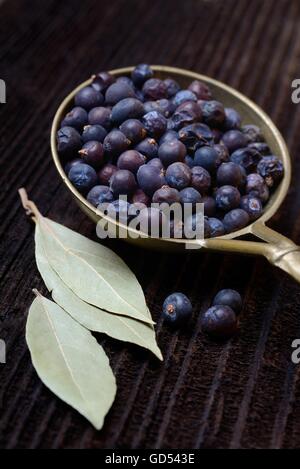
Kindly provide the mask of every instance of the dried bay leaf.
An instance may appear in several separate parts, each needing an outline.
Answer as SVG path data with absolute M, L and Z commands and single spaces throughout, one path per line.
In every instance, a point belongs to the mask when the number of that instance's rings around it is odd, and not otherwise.
M 67 287 L 56 273 L 50 266 L 46 253 L 43 247 L 39 225 L 37 225 L 35 237 L 36 245 L 36 260 L 39 271 L 48 289 L 52 294 L 53 300 L 58 304 L 83 326 L 92 331 L 97 332 L 104 333 L 118 340 L 130 342 L 150 350 L 162 361 L 162 355 L 157 345 L 153 326 L 133 319 L 128 317 L 111 314 L 86 303 L 78 297 Z
M 102 428 L 104 419 L 114 400 L 116 392 L 116 382 L 109 364 L 109 360 L 104 351 L 90 332 L 75 321 L 59 306 L 43 297 L 36 291 L 37 296 L 29 311 L 26 329 L 26 339 L 31 355 L 33 364 L 39 376 L 46 386 L 59 397 L 78 411 L 84 416 L 98 429 Z
M 98 243 L 92 241 L 73 231 L 46 218 L 41 215 L 33 202 L 29 201 L 25 191 L 21 189 L 20 194 L 23 205 L 29 214 L 33 214 L 36 222 L 40 228 L 44 248 L 52 268 L 69 288 L 80 298 L 87 303 L 115 314 L 127 316 L 153 325 L 150 313 L 146 304 L 142 289 L 134 274 L 119 256 L 109 249 Z

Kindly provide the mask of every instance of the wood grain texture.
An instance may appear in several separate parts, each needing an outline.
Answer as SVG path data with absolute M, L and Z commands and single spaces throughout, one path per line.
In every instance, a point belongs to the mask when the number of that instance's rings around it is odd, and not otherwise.
M 49 139 L 51 120 L 59 103 L 66 94 L 95 71 L 145 62 L 177 66 L 194 70 L 222 80 L 242 91 L 265 109 L 279 127 L 287 141 L 293 160 L 293 183 L 286 200 L 271 225 L 299 243 L 300 239 L 299 205 L 300 195 L 300 144 L 298 133 L 300 122 L 300 107 L 291 103 L 291 81 L 300 76 L 300 8 L 298 0 L 209 0 L 196 0 L 153 2 L 142 0 L 87 0 L 83 2 L 79 0 L 11 0 L 1 5 L 0 57 L 2 78 L 7 82 L 7 104 L 0 107 L 1 122 L 0 287 L 0 338 L 7 342 L 7 365 L 0 365 L 0 448 L 300 448 L 300 368 L 291 363 L 291 342 L 300 336 L 300 288 L 295 282 L 260 259 L 214 254 L 176 256 L 145 252 L 117 241 L 108 243 L 131 267 L 142 284 L 153 316 L 158 323 L 158 340 L 166 361 L 162 365 L 146 352 L 99 336 L 99 340 L 110 357 L 118 384 L 118 396 L 101 433 L 97 432 L 81 417 L 51 394 L 41 383 L 32 367 L 24 336 L 27 312 L 33 298 L 32 287 L 47 293 L 35 265 L 34 255 L 33 226 L 25 217 L 17 196 L 17 188 L 25 186 L 44 214 L 95 240 L 94 226 L 80 211 L 62 185 L 51 161 Z M 207 341 L 200 331 L 199 316 L 209 306 L 216 289 L 227 286 L 239 289 L 245 298 L 239 335 L 224 347 Z M 196 311 L 188 330 L 172 333 L 160 323 L 160 311 L 163 298 L 174 289 L 190 294 Z

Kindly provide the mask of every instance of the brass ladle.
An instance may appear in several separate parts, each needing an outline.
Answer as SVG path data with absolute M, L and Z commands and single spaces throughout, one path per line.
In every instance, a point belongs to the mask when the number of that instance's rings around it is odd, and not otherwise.
M 300 282 L 300 248 L 292 241 L 264 225 L 276 212 L 286 195 L 290 184 L 291 176 L 291 164 L 289 152 L 282 136 L 270 118 L 256 105 L 246 97 L 232 88 L 216 80 L 187 70 L 165 66 L 152 66 L 157 76 L 161 78 L 171 77 L 178 81 L 182 87 L 187 87 L 191 80 L 197 79 L 206 83 L 211 87 L 214 97 L 222 102 L 227 106 L 237 109 L 243 118 L 243 124 L 255 124 L 261 128 L 272 153 L 280 158 L 283 162 L 285 171 L 283 180 L 271 197 L 260 218 L 243 229 L 218 238 L 208 239 L 203 241 L 195 240 L 188 241 L 189 246 L 195 248 L 201 244 L 201 249 L 208 249 L 216 251 L 227 251 L 239 253 L 261 255 L 267 258 L 269 262 L 287 272 L 295 279 Z M 75 94 L 82 88 L 91 83 L 91 79 L 83 83 L 67 96 L 58 109 L 53 121 L 51 133 L 51 148 L 55 165 L 62 179 L 83 211 L 93 220 L 97 223 L 103 216 L 74 187 L 68 179 L 61 164 L 56 145 L 56 133 L 63 117 L 71 107 Z M 141 235 L 134 238 L 128 236 L 127 241 L 142 247 L 167 251 L 183 251 L 186 247 L 187 241 L 180 239 L 159 239 Z M 111 71 L 114 76 L 128 75 L 134 67 L 128 67 Z M 238 239 L 250 233 L 264 242 Z M 116 222 L 112 222 L 118 229 L 122 228 L 137 235 L 139 233 Z

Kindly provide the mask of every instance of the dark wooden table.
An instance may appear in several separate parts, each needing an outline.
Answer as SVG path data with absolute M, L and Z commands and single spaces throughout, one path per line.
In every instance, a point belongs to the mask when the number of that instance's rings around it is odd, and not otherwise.
M 300 166 L 299 149 L 300 107 L 291 103 L 291 81 L 300 76 L 300 5 L 298 0 L 187 0 L 183 1 L 109 0 L 65 0 L 9 0 L 0 5 L 1 29 L 0 33 L 1 77 L 7 84 L 7 105 L 1 105 L 1 218 L 0 285 L 1 295 L 0 338 L 7 342 L 7 365 L 0 365 L 0 447 L 8 448 L 300 448 L 300 368 L 291 363 L 291 342 L 300 336 L 300 286 L 261 259 L 211 254 L 179 256 L 144 252 L 117 241 L 110 245 L 126 260 L 142 283 L 153 316 L 158 322 L 158 341 L 166 360 L 161 365 L 146 352 L 100 337 L 110 358 L 118 383 L 117 399 L 101 432 L 96 432 L 87 422 L 44 387 L 33 369 L 23 336 L 28 308 L 33 300 L 32 287 L 47 293 L 36 268 L 34 256 L 33 226 L 26 218 L 18 200 L 17 189 L 24 185 L 44 214 L 95 240 L 95 227 L 80 211 L 62 184 L 52 163 L 49 146 L 49 133 L 51 120 L 60 101 L 76 85 L 96 71 L 143 62 L 172 65 L 190 69 L 218 78 L 242 91 L 267 111 L 283 133 L 293 157 L 294 169 L 292 187 L 284 204 L 272 223 L 273 227 L 300 243 L 299 205 L 300 191 Z M 217 345 L 206 340 L 199 329 L 199 316 L 209 305 L 216 290 L 227 286 L 239 289 L 245 297 L 239 336 L 226 345 Z M 196 308 L 193 320 L 188 331 L 173 333 L 161 326 L 159 319 L 162 301 L 173 290 L 186 291 Z

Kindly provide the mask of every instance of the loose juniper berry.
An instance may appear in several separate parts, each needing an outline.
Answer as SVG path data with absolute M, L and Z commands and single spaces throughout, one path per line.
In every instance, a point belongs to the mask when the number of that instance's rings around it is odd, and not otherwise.
M 246 125 L 241 128 L 242 133 L 245 135 L 248 144 L 260 142 L 264 142 L 264 138 L 261 130 L 258 126 L 254 125 Z
M 206 216 L 203 216 L 202 212 L 197 212 L 190 216 L 185 219 L 184 228 L 185 236 L 187 239 L 191 239 L 196 238 L 196 239 L 211 238 L 211 230 Z
M 169 142 L 173 140 L 178 140 L 178 132 L 177 132 L 174 130 L 167 130 L 161 137 L 159 141 L 159 145 L 161 145 L 164 143 Z
M 204 212 L 205 216 L 212 217 L 214 217 L 216 213 L 216 203 L 214 198 L 210 196 L 204 196 L 201 201 L 204 205 Z
M 164 168 L 164 167 L 161 160 L 158 158 L 154 158 L 149 161 L 148 161 L 147 165 L 156 167 L 157 168 L 160 170 L 163 170 Z
M 198 191 L 192 187 L 188 187 L 180 191 L 180 200 L 182 204 L 191 204 L 195 207 L 197 203 L 198 204 L 202 202 L 201 197 L 201 195 Z
M 232 130 L 236 130 L 240 129 L 242 120 L 240 115 L 235 109 L 229 108 L 225 108 L 225 116 L 226 116 L 224 124 L 224 129 L 227 131 Z
M 113 130 L 105 137 L 104 142 L 104 149 L 106 154 L 110 156 L 116 156 L 125 151 L 128 149 L 131 143 L 127 138 L 121 131 L 117 130 Z
M 241 296 L 236 290 L 230 289 L 223 289 L 216 295 L 213 301 L 213 306 L 221 305 L 225 306 L 229 306 L 236 314 L 239 314 L 242 308 L 242 300 Z
M 168 97 L 170 98 L 174 96 L 179 90 L 180 92 L 180 86 L 174 79 L 168 78 L 164 80 L 164 81 L 166 88 Z
M 259 152 L 252 148 L 248 147 L 246 148 L 242 148 L 237 150 L 231 154 L 230 159 L 233 162 L 242 166 L 243 166 L 247 173 L 251 172 L 256 170 L 257 165 L 261 158 L 261 156 Z
M 225 120 L 225 110 L 223 104 L 217 101 L 211 100 L 213 101 L 205 101 L 202 106 L 203 118 L 205 123 L 209 126 L 219 128 L 217 127 L 222 126 Z
M 65 168 L 65 172 L 68 176 L 68 174 L 71 168 L 77 164 L 82 164 L 82 158 L 77 158 L 75 159 L 74 159 L 70 161 L 66 164 L 64 170 Z
M 201 320 L 202 331 L 210 337 L 214 339 L 221 340 L 225 340 L 233 336 L 237 332 L 238 324 L 236 315 L 232 309 L 228 306 L 220 305 L 212 306 L 203 316 Z
M 151 202 L 151 198 L 145 194 L 142 190 L 143 189 L 137 189 L 134 193 L 131 200 L 133 204 L 142 204 L 146 206 L 149 206 Z
M 246 193 L 254 196 L 258 198 L 264 203 L 269 199 L 269 190 L 263 178 L 263 177 L 256 173 L 252 173 L 247 176 L 246 187 Z
M 145 113 L 151 112 L 152 111 L 156 111 L 160 113 L 165 117 L 167 118 L 173 113 L 174 109 L 174 107 L 171 101 L 167 99 L 159 99 L 161 100 L 152 101 L 148 101 L 144 103 L 144 109 Z
M 187 126 L 183 128 L 179 131 L 179 139 L 186 145 L 187 149 L 193 152 L 200 147 L 211 144 L 213 141 L 213 134 L 210 128 L 206 124 L 196 123 Z
M 173 103 L 176 108 L 186 101 L 192 101 L 197 102 L 197 97 L 192 91 L 188 90 L 181 90 L 176 93 L 176 94 L 172 99 Z
M 246 179 L 246 173 L 243 167 L 237 164 L 232 162 L 222 163 L 217 172 L 217 182 L 219 186 L 229 185 L 234 186 L 239 188 L 245 185 Z
M 180 326 L 184 325 L 188 322 L 192 315 L 192 306 L 190 301 L 186 295 L 177 292 L 172 294 L 166 298 L 163 304 L 163 318 L 165 322 L 171 325 L 176 326 Z
M 213 147 L 208 146 L 204 146 L 200 148 L 195 152 L 194 161 L 195 166 L 200 166 L 204 168 L 211 173 L 215 172 L 217 168 L 219 158 L 219 154 L 218 153 Z
M 109 86 L 115 82 L 115 77 L 108 72 L 104 71 L 103 71 L 91 77 L 93 78 L 92 85 L 91 85 L 94 89 L 103 93 Z

